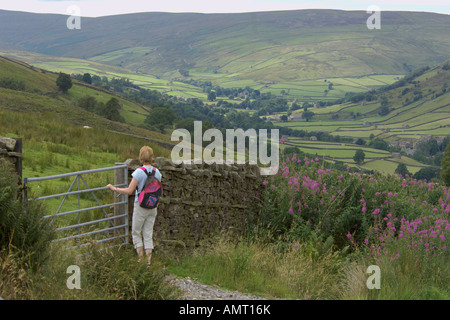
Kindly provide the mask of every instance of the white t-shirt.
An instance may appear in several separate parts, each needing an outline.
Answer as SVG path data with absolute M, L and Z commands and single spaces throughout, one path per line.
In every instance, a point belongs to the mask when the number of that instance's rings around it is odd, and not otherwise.
M 139 166 L 139 168 L 135 170 L 132 174 L 133 179 L 134 178 L 138 181 L 138 185 L 136 189 L 135 196 L 135 202 L 138 202 L 138 195 L 141 190 L 145 187 L 145 183 L 147 179 L 147 175 Z M 162 176 L 160 172 L 156 167 L 155 178 L 161 181 Z M 149 165 L 151 166 L 144 166 L 149 174 L 153 169 L 153 166 Z

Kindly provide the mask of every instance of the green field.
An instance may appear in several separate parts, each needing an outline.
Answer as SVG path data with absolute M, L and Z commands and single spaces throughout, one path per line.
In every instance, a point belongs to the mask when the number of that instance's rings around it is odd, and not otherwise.
M 394 158 L 390 152 L 352 144 L 314 141 L 306 140 L 298 138 L 290 137 L 281 148 L 290 147 L 296 147 L 305 153 L 318 156 L 320 159 L 324 159 L 332 161 L 341 161 L 351 166 L 371 170 L 393 174 L 399 163 L 403 163 L 406 164 L 409 171 L 413 173 L 426 166 L 412 159 L 402 155 L 401 158 Z M 353 159 L 356 150 L 359 149 L 363 150 L 365 154 L 365 162 L 361 165 L 357 165 Z
M 405 141 L 411 142 L 425 136 L 446 137 L 450 136 L 450 93 L 447 89 L 450 79 L 450 72 L 437 67 L 426 72 L 412 83 L 382 93 L 387 99 L 389 107 L 389 112 L 383 116 L 378 113 L 381 106 L 380 98 L 374 101 L 353 103 L 349 102 L 321 108 L 309 108 L 314 114 L 313 119 L 307 122 L 295 121 L 272 121 L 273 124 L 279 127 L 310 132 L 323 132 L 336 136 L 352 138 L 354 143 L 360 137 L 368 143 L 370 139 L 381 138 L 389 143 Z M 360 146 L 355 144 L 348 144 L 314 141 L 297 138 L 292 136 L 287 138 L 286 146 L 297 147 L 304 152 L 317 155 L 332 160 L 339 160 L 354 166 L 353 156 L 357 148 L 365 152 L 365 161 L 360 168 L 382 171 L 393 173 L 400 162 L 406 164 L 410 172 L 414 173 L 426 166 L 404 155 L 400 158 L 392 156 L 389 152 Z M 300 109 L 292 113 L 301 115 L 304 111 Z
M 293 121 L 283 122 L 272 122 L 277 126 L 309 131 L 324 131 L 336 135 L 358 138 L 358 137 L 367 138 L 371 135 L 389 140 L 394 140 L 405 137 L 417 138 L 424 135 L 447 136 L 450 132 L 450 93 L 446 91 L 446 87 L 450 81 L 450 76 L 448 72 L 437 73 L 436 68 L 422 76 L 421 86 L 414 90 L 422 94 L 422 98 L 415 101 L 410 101 L 415 97 L 413 92 L 403 95 L 401 94 L 403 87 L 386 93 L 390 100 L 390 111 L 387 115 L 381 116 L 377 113 L 381 105 L 379 101 L 364 103 L 349 103 L 339 104 L 328 107 L 310 109 L 316 115 L 310 122 L 297 122 Z M 295 110 L 293 114 L 301 114 L 304 110 Z M 338 114 L 338 119 L 331 119 Z M 437 91 L 440 95 L 436 96 Z
M 248 87 L 259 90 L 263 93 L 269 92 L 275 95 L 279 95 L 283 93 L 283 97 L 287 99 L 301 99 L 302 101 L 333 100 L 344 97 L 347 92 L 363 92 L 369 89 L 392 83 L 401 75 L 372 75 L 338 78 L 325 78 L 308 80 L 284 81 L 275 83 L 262 80 L 241 79 L 235 74 L 220 74 L 194 71 L 189 74 L 197 80 L 210 81 L 215 85 L 227 88 L 243 88 Z M 207 95 L 201 88 L 178 81 L 140 72 L 136 72 L 120 67 L 107 64 L 108 60 L 96 59 L 86 60 L 63 57 L 57 57 L 25 52 L 6 50 L 1 50 L 0 53 L 26 62 L 36 67 L 55 72 L 61 72 L 78 74 L 87 73 L 113 78 L 127 78 L 135 84 L 147 89 L 156 90 L 172 96 L 188 98 L 198 98 L 206 101 Z M 333 89 L 325 93 L 328 88 L 329 83 L 333 83 Z M 108 53 L 109 58 L 113 53 Z
M 149 74 L 134 73 L 127 69 L 93 61 L 87 60 L 49 56 L 26 52 L 5 50 L 0 50 L 0 55 L 8 56 L 28 63 L 38 68 L 54 72 L 62 72 L 70 74 L 80 74 L 89 73 L 92 75 L 97 75 L 101 77 L 105 76 L 110 79 L 115 78 L 127 78 L 135 84 L 147 89 L 155 90 L 169 95 L 187 98 L 200 98 L 206 100 L 207 95 L 201 91 L 202 89 L 188 84 L 167 79 L 162 79 L 156 76 Z

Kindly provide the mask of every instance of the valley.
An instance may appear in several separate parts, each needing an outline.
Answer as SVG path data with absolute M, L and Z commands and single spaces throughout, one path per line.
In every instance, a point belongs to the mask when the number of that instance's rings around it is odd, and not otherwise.
M 68 30 L 61 26 L 57 16 L 1 11 L 0 25 L 15 31 L 16 37 L 3 34 L 0 40 L 0 54 L 18 64 L 24 63 L 26 69 L 5 71 L 1 75 L 24 81 L 27 93 L 4 91 L 2 108 L 36 112 L 55 112 L 66 114 L 66 120 L 132 136 L 151 136 L 150 140 L 171 149 L 170 132 L 184 119 L 207 121 L 221 130 L 231 126 L 247 129 L 255 125 L 270 128 L 279 128 L 286 141 L 282 148 L 291 147 L 333 162 L 338 161 L 359 169 L 380 170 L 393 173 L 400 162 L 405 164 L 411 174 L 429 166 L 439 167 L 439 159 L 413 157 L 418 139 L 434 139 L 441 145 L 449 134 L 450 95 L 448 91 L 449 71 L 443 69 L 446 55 L 450 50 L 450 38 L 442 31 L 449 22 L 448 16 L 428 13 L 396 12 L 384 13 L 382 30 L 368 30 L 364 23 L 364 13 L 333 10 L 302 10 L 289 12 L 256 13 L 223 15 L 147 13 L 83 19 L 83 29 Z M 110 121 L 74 106 L 88 96 L 103 104 L 116 96 L 121 106 L 119 112 L 125 123 Z M 88 74 L 100 79 L 90 85 L 79 80 L 65 96 L 58 95 L 53 81 L 60 71 L 74 76 Z M 165 124 L 147 120 L 154 108 L 162 106 L 174 109 L 177 119 Z M 54 34 L 41 37 L 39 45 L 30 35 L 32 27 L 37 31 L 53 27 Z M 353 159 L 354 151 L 361 148 L 367 153 L 364 163 L 358 165 Z M 369 144 L 382 139 L 387 145 L 381 150 Z M 128 85 L 118 87 L 112 82 L 125 78 Z M 311 120 L 303 117 L 305 110 L 313 113 Z M 422 70 L 420 75 L 404 81 L 417 70 Z M 92 46 L 94 39 L 103 38 L 99 44 Z M 27 76 L 25 70 L 37 71 Z M 414 25 L 422 25 L 419 33 Z

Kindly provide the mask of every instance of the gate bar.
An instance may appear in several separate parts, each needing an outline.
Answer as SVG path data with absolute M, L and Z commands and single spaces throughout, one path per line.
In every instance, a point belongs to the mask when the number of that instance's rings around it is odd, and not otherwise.
M 129 215 L 123 215 L 110 217 L 97 220 L 80 223 L 76 225 L 72 225 L 55 229 L 55 231 L 61 231 L 70 229 L 78 227 L 81 227 L 98 223 L 112 220 L 128 216 Z
M 118 226 L 107 228 L 99 230 L 88 232 L 80 234 L 73 235 L 68 237 L 52 240 L 52 242 L 57 242 L 64 241 L 72 239 L 76 239 L 87 235 L 91 235 L 109 231 L 113 230 L 127 227 L 127 224 L 123 224 Z
M 116 166 L 97 169 L 93 169 L 89 170 L 75 172 L 64 174 L 55 175 L 51 176 L 43 177 L 27 178 L 28 183 L 29 182 L 42 181 L 61 178 L 79 175 L 90 173 L 93 173 L 105 171 L 114 170 L 122 168 L 128 168 L 128 164 L 124 164 L 122 165 L 118 165 Z
M 88 192 L 104 190 L 109 189 L 108 187 L 99 187 L 97 188 L 87 189 L 76 191 L 74 191 L 63 193 L 51 195 L 38 197 L 33 199 L 28 199 L 28 201 L 40 200 L 44 200 L 54 198 L 63 196 L 68 195 L 72 195 L 84 193 L 88 193 Z M 121 184 L 119 185 L 115 185 L 115 187 L 121 187 L 128 186 L 125 184 Z
M 44 216 L 43 218 L 57 217 L 71 214 L 75 213 L 88 211 L 92 210 L 105 208 L 113 206 L 122 205 L 129 203 L 126 201 L 120 201 L 122 202 L 118 202 L 104 205 L 86 208 L 74 210 L 56 214 Z

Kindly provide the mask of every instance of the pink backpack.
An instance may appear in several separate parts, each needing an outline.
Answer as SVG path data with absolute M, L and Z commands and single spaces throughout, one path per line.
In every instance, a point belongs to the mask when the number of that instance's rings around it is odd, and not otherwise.
M 151 209 L 158 207 L 159 200 L 161 196 L 163 191 L 163 187 L 160 181 L 155 177 L 156 169 L 154 166 L 150 174 L 145 167 L 140 167 L 145 172 L 147 176 L 147 181 L 146 179 L 145 185 L 142 191 L 138 193 L 138 198 L 139 204 L 142 208 Z

